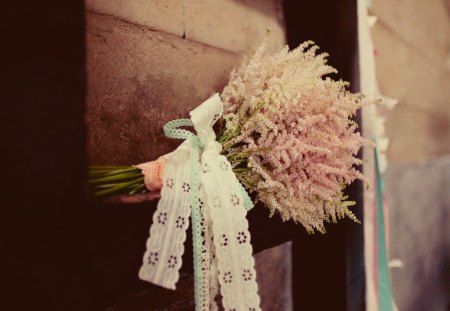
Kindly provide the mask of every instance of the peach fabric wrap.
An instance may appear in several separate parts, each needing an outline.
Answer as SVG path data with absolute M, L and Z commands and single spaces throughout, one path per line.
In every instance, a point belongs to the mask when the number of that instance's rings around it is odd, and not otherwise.
M 166 165 L 167 161 L 165 157 L 161 155 L 156 161 L 152 161 L 140 164 L 134 167 L 141 169 L 144 176 L 144 182 L 146 186 L 149 191 L 160 191 L 163 184 L 163 179 L 164 169 Z

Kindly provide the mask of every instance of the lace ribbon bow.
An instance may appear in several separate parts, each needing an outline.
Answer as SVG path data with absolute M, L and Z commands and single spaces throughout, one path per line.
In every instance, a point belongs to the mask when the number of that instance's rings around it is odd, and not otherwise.
M 220 289 L 223 307 L 227 310 L 237 310 L 253 311 L 260 310 L 252 249 L 246 216 L 247 211 L 253 207 L 252 202 L 234 174 L 226 157 L 220 154 L 221 145 L 215 141 L 216 137 L 212 127 L 222 114 L 223 107 L 219 95 L 215 94 L 191 112 L 191 119 L 179 119 L 168 122 L 163 128 L 167 137 L 186 139 L 175 151 L 166 156 L 167 162 L 164 173 L 160 200 L 156 211 L 153 216 L 153 223 L 150 229 L 150 236 L 147 241 L 147 247 L 139 273 L 141 279 L 173 290 L 178 280 L 190 214 L 192 221 L 195 292 L 196 310 L 217 310 L 215 299 Z M 189 131 L 177 128 L 183 126 L 194 126 L 197 136 Z

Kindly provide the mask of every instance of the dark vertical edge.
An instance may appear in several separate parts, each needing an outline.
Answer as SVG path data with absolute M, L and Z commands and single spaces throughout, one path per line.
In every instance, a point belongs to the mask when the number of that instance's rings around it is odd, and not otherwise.
M 2 267 L 7 270 L 7 279 L 3 278 L 6 301 L 2 300 L 2 309 L 7 310 L 91 310 L 92 300 L 90 253 L 90 213 L 86 203 L 85 188 L 86 171 L 84 114 L 85 86 L 84 0 L 62 1 L 45 1 L 12 1 L 3 7 L 2 27 L 4 35 L 2 76 L 5 80 L 2 102 L 1 143 L 3 193 L 1 211 L 7 214 L 6 235 L 7 241 L 2 246 Z
M 302 232 L 293 235 L 293 290 L 294 310 L 347 310 L 346 243 L 346 225 L 342 223 L 328 225 L 326 234 L 307 235 Z M 354 35 L 343 23 L 340 1 L 330 1 L 322 0 L 305 2 L 291 1 L 285 0 L 284 7 L 288 44 L 293 49 L 305 40 L 312 40 L 320 46 L 320 50 L 330 54 L 329 63 L 340 71 L 336 78 L 348 79 L 349 68 L 352 68 L 343 46 L 348 43 L 344 41 L 343 32 L 348 32 L 349 37 Z
M 364 213 L 364 191 L 362 181 L 357 181 L 348 187 L 347 192 L 352 200 L 357 203 L 352 209 L 356 216 L 362 223 L 360 224 L 348 221 L 346 225 L 346 249 L 347 293 L 347 311 L 356 311 L 365 310 L 365 277 L 364 254 L 364 225 L 363 221 Z M 339 8 L 340 23 L 345 31 L 341 31 L 342 51 L 342 56 L 346 65 L 343 69 L 343 78 L 350 82 L 350 91 L 355 92 L 360 92 L 358 32 L 357 0 L 341 0 Z M 355 118 L 359 125 L 359 130 L 362 132 L 361 114 L 359 110 Z M 362 159 L 362 149 L 357 156 Z M 362 165 L 357 168 L 362 171 Z

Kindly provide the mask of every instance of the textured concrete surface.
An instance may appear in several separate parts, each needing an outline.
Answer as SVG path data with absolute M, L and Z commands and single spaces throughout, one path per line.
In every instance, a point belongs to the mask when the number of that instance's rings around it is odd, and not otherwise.
M 285 42 L 282 14 L 281 0 L 240 0 L 236 1 L 222 0 L 197 0 L 195 1 L 186 1 L 185 6 L 186 13 L 185 18 L 185 28 L 186 38 L 220 48 L 237 52 L 247 52 L 259 46 L 266 33 L 267 28 L 272 29 L 269 45 L 269 50 L 279 50 L 284 46 Z
M 226 83 L 231 69 L 239 63 L 240 58 L 235 54 L 213 48 L 161 32 L 156 32 L 106 16 L 88 12 L 87 17 L 87 112 L 86 119 L 88 130 L 88 152 L 90 163 L 99 165 L 134 164 L 155 159 L 159 156 L 173 150 L 180 141 L 166 139 L 161 128 L 169 120 L 188 117 L 188 112 L 215 92 L 220 91 Z
M 269 48 L 275 50 L 283 47 L 285 40 L 281 4 L 281 0 L 239 0 L 235 1 L 223 0 L 171 0 L 167 1 L 163 0 L 154 1 L 140 0 L 127 0 L 123 1 L 107 0 L 86 0 L 86 6 L 89 11 L 110 16 L 154 30 L 165 32 L 194 41 L 229 51 L 238 52 L 247 52 L 260 44 L 266 32 L 266 28 L 270 28 L 272 32 Z
M 262 1 L 257 10 L 249 3 L 218 1 L 202 6 L 204 1 L 189 2 L 182 10 L 180 1 L 157 2 L 139 1 L 126 1 L 122 2 L 89 0 L 87 4 L 87 98 L 88 154 L 91 164 L 134 164 L 151 160 L 174 149 L 179 142 L 165 139 L 161 127 L 171 119 L 187 117 L 189 111 L 215 92 L 220 92 L 227 81 L 232 68 L 238 65 L 242 56 L 230 51 L 236 49 L 231 45 L 242 46 L 244 50 L 252 48 L 260 42 L 267 24 L 276 23 L 278 27 L 273 27 L 272 46 L 281 47 L 284 42 L 284 31 L 279 21 L 276 1 Z M 195 38 L 191 40 L 181 38 L 186 28 L 192 29 Z M 212 16 L 213 12 L 221 12 L 220 19 Z M 208 32 L 200 31 L 207 26 Z M 186 21 L 183 14 L 190 16 Z M 187 22 L 178 23 L 180 19 Z M 158 31 L 150 29 L 163 29 Z
M 88 11 L 110 16 L 118 18 L 129 23 L 136 24 L 150 29 L 163 31 L 181 37 L 184 33 L 184 8 L 183 6 L 184 0 L 156 0 L 151 1 L 145 0 L 123 0 L 119 1 L 113 0 L 86 0 L 85 3 Z
M 450 239 L 450 156 L 440 159 L 417 164 L 390 166 L 385 175 L 385 186 L 387 198 L 390 206 L 390 259 L 400 259 L 404 267 L 391 269 L 392 280 L 394 293 L 399 310 L 418 311 L 430 310 L 437 311 L 445 311 L 450 305 L 448 288 L 450 273 L 450 259 L 449 255 Z

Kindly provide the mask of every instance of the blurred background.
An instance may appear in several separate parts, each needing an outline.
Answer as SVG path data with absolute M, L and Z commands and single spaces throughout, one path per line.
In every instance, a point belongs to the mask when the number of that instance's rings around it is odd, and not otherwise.
M 378 18 L 371 30 L 375 49 L 376 74 L 381 94 L 398 99 L 398 104 L 387 114 L 386 135 L 391 142 L 387 150 L 388 167 L 384 175 L 386 199 L 389 206 L 390 240 L 390 258 L 400 260 L 402 265 L 391 264 L 392 283 L 394 296 L 400 310 L 447 310 L 449 306 L 449 244 L 450 230 L 449 223 L 450 199 L 450 2 L 445 0 L 417 1 L 397 1 L 373 0 L 369 11 Z
M 448 310 L 450 290 L 449 269 L 449 255 L 450 229 L 449 224 L 450 200 L 450 2 L 445 0 L 417 1 L 398 1 L 374 0 L 369 11 L 379 18 L 371 30 L 375 49 L 376 73 L 381 93 L 390 97 L 398 99 L 398 104 L 387 114 L 386 135 L 391 141 L 387 152 L 388 167 L 384 175 L 386 197 L 390 215 L 390 258 L 401 260 L 401 266 L 391 268 L 392 281 L 394 296 L 400 310 Z

